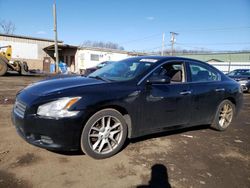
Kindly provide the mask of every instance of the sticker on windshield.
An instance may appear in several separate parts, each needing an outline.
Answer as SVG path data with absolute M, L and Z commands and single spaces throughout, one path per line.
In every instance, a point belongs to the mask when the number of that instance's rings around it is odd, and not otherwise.
M 157 59 L 141 59 L 140 62 L 149 62 L 154 63 L 158 61 Z

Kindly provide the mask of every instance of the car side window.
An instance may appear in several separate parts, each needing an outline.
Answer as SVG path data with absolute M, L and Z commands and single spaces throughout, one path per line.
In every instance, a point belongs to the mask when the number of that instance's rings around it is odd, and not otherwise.
M 151 76 L 157 77 L 158 76 L 165 76 L 170 78 L 170 83 L 180 83 L 185 82 L 185 71 L 183 63 L 179 62 L 174 62 L 176 63 L 167 63 L 161 66 L 154 71 Z
M 190 66 L 191 78 L 192 82 L 205 82 L 216 81 L 220 81 L 221 79 L 220 74 L 208 66 L 198 63 L 190 63 L 189 68 Z

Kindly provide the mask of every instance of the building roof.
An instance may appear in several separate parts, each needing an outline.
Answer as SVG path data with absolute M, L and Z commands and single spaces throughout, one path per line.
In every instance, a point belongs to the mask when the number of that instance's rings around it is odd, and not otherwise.
M 58 48 L 59 50 L 62 49 L 73 49 L 77 50 L 78 48 L 78 46 L 76 46 L 65 44 L 58 44 Z M 54 51 L 55 50 L 55 46 L 54 45 L 50 45 L 44 48 L 44 50 L 46 50 L 51 51 L 49 50 Z
M 145 53 L 137 52 L 131 52 L 123 50 L 115 49 L 106 48 L 94 47 L 79 47 L 79 49 L 86 50 L 98 51 L 107 52 L 117 53 L 126 54 L 133 56 L 141 56 L 146 55 Z
M 182 57 L 186 57 L 196 59 L 207 62 L 211 60 L 211 59 L 223 62 L 250 62 L 250 52 L 230 52 L 226 53 L 216 53 L 198 54 L 178 54 L 178 56 Z
M 205 62 L 224 62 L 222 60 L 216 59 L 212 58 L 214 59 L 210 59 Z
M 54 40 L 50 39 L 43 38 L 33 37 L 20 35 L 6 34 L 4 34 L 0 33 L 0 36 L 7 37 L 19 38 L 24 39 L 36 40 L 43 41 L 54 42 Z M 58 43 L 63 43 L 63 41 L 59 40 Z

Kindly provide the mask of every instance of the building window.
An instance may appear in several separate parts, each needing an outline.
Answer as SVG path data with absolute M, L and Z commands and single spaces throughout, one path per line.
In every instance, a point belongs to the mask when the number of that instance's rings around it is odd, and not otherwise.
M 99 55 L 97 54 L 91 54 L 91 58 L 90 56 L 91 61 L 99 61 Z

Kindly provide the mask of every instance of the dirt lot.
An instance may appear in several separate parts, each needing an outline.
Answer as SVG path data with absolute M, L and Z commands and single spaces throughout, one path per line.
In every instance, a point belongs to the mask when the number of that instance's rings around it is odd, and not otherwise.
M 250 186 L 250 94 L 245 94 L 244 108 L 241 112 L 239 116 L 228 130 L 224 132 L 218 132 L 203 126 L 197 128 L 140 138 L 132 141 L 119 153 L 115 156 L 111 158 L 103 160 L 94 160 L 79 152 L 73 153 L 55 153 L 29 145 L 18 136 L 11 122 L 10 114 L 16 92 L 25 86 L 42 78 L 39 77 L 5 76 L 0 78 L 0 187 L 92 187 L 118 188 L 127 187 L 137 187 L 141 188 L 152 187 L 171 187 L 182 188 L 191 187 L 195 188 L 200 187 L 224 187 L 228 188 L 233 187 L 246 188 Z

